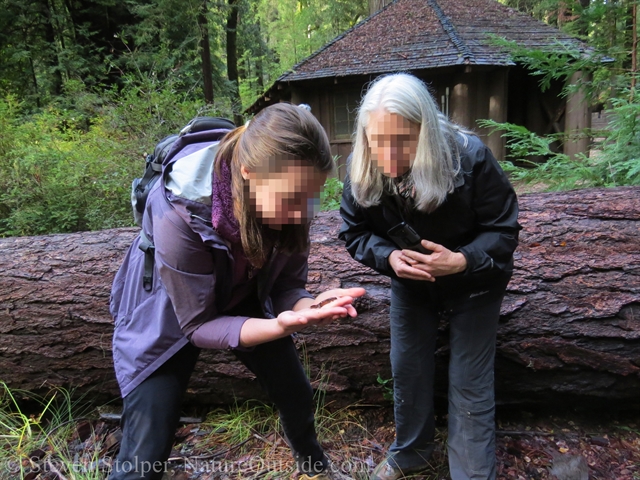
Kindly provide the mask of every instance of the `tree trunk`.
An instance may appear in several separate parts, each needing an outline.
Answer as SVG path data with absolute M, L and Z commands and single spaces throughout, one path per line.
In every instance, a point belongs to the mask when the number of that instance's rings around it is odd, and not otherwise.
M 640 187 L 619 188 L 522 195 L 520 221 L 524 228 L 516 255 L 516 268 L 504 302 L 498 334 L 496 362 L 497 401 L 502 404 L 571 402 L 591 407 L 600 404 L 637 407 L 640 386 Z M 136 228 L 71 234 L 0 239 L 0 367 L 3 379 L 10 387 L 42 392 L 55 385 L 73 389 L 99 402 L 118 396 L 111 360 L 112 322 L 107 308 L 111 280 L 136 232 Z M 315 385 L 327 391 L 327 398 L 339 402 L 382 402 L 382 387 L 376 383 L 377 376 L 390 379 L 388 314 L 389 306 L 389 280 L 352 260 L 337 237 L 340 221 L 338 212 L 321 213 L 313 223 L 308 290 L 315 293 L 334 287 L 364 286 L 368 294 L 357 304 L 360 316 L 322 328 L 312 328 L 296 337 Z M 250 373 L 227 351 L 203 351 L 189 388 L 189 399 L 192 403 L 219 404 L 264 396 Z M 437 390 L 442 399 L 446 391 L 447 325 L 443 323 L 437 353 Z
M 55 9 L 53 3 L 48 1 L 42 3 L 45 14 L 43 20 L 45 31 L 45 38 L 50 49 L 51 55 L 48 55 L 46 61 L 52 78 L 50 90 L 53 95 L 61 95 L 63 82 L 59 61 L 59 56 L 58 37 L 61 41 L 62 50 L 64 46 L 62 43 L 64 38 L 59 29 L 55 28 L 56 21 Z M 58 30 L 58 35 L 56 35 L 56 30 Z
M 637 27 L 637 1 L 634 1 L 632 8 L 632 48 L 631 71 L 631 96 L 630 101 L 633 101 L 633 97 L 635 92 L 636 78 L 638 70 L 637 65 L 638 42 Z
M 227 74 L 232 87 L 232 105 L 234 116 L 234 124 L 241 125 L 244 123 L 241 112 L 241 100 L 239 90 L 238 60 L 237 49 L 238 4 L 236 0 L 229 0 L 228 2 L 230 9 L 227 19 L 226 32 Z
M 207 0 L 203 0 L 200 13 L 198 15 L 198 24 L 200 31 L 201 38 L 200 41 L 200 48 L 202 65 L 203 85 L 205 103 L 212 104 L 214 99 L 213 86 L 213 78 L 211 57 L 209 35 L 207 11 L 208 11 Z

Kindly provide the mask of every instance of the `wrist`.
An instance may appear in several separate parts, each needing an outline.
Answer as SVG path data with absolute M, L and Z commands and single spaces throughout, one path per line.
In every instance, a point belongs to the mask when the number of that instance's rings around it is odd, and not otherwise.
M 289 335 L 277 319 L 249 318 L 244 323 L 240 332 L 240 346 L 245 347 L 252 347 L 262 343 L 268 342 Z
M 460 273 L 466 271 L 468 265 L 467 260 L 463 253 L 459 252 L 456 252 L 457 259 L 456 260 L 457 272 L 455 273 Z
M 288 328 L 285 322 L 281 317 L 282 313 L 279 316 L 272 320 L 274 323 L 272 327 L 273 334 L 280 338 L 292 333 L 288 331 Z
M 395 256 L 401 254 L 401 250 L 392 250 L 388 256 L 387 258 L 387 262 L 389 266 L 393 268 L 393 265 L 392 260 L 395 260 Z
M 292 309 L 294 311 L 298 311 L 309 307 L 313 304 L 314 304 L 316 300 L 314 298 L 304 297 L 299 300 L 295 304 Z

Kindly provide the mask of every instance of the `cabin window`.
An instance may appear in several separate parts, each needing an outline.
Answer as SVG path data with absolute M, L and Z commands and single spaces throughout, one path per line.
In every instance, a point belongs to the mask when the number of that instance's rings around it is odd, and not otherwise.
M 333 118 L 333 137 L 336 139 L 349 139 L 353 133 L 356 114 L 358 105 L 360 101 L 360 91 L 350 91 L 346 92 L 334 93 Z

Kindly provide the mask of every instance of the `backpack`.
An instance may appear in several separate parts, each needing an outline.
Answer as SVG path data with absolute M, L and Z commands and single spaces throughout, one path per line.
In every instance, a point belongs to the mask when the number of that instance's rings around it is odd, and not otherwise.
M 146 157 L 144 173 L 142 177 L 134 179 L 132 183 L 131 201 L 135 223 L 142 228 L 142 220 L 148 195 L 154 185 L 162 175 L 163 165 L 167 157 L 172 157 L 182 149 L 188 143 L 177 141 L 185 135 L 192 133 L 202 133 L 198 137 L 199 141 L 207 141 L 206 131 L 211 131 L 210 140 L 220 140 L 220 130 L 231 130 L 237 127 L 230 120 L 216 117 L 196 117 L 189 122 L 179 133 L 170 135 L 162 139 L 154 148 L 154 152 Z M 155 248 L 142 229 L 140 233 L 141 240 L 139 247 L 145 254 L 143 285 L 145 291 L 151 291 L 152 287 Z
M 189 122 L 179 133 L 169 135 L 164 138 L 156 145 L 152 154 L 147 155 L 145 163 L 145 168 L 143 176 L 139 178 L 135 178 L 132 183 L 131 199 L 134 221 L 138 226 L 142 227 L 142 219 L 148 195 L 150 191 L 162 174 L 162 166 L 169 153 L 175 154 L 172 149 L 177 139 L 186 134 L 190 133 L 203 132 L 209 130 L 229 129 L 230 130 L 236 128 L 234 124 L 229 120 L 217 117 L 196 117 Z

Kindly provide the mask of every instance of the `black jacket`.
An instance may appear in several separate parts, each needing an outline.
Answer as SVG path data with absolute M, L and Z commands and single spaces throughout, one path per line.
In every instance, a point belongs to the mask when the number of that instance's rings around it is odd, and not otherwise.
M 521 228 L 517 221 L 518 207 L 516 195 L 506 176 L 489 149 L 475 136 L 468 136 L 468 145 L 460 145 L 461 161 L 461 172 L 457 179 L 455 189 L 435 211 L 428 214 L 414 210 L 408 222 L 422 238 L 441 244 L 450 250 L 464 253 L 468 266 L 465 272 L 437 278 L 435 283 L 440 287 L 466 291 L 482 286 L 488 280 L 509 279 L 513 268 L 513 253 L 518 244 L 518 232 Z M 402 221 L 399 211 L 386 201 L 374 207 L 364 208 L 357 205 L 352 195 L 350 179 L 346 177 L 340 211 L 344 221 L 338 236 L 346 242 L 346 248 L 355 260 L 385 275 L 398 279 L 388 263 L 389 254 L 398 248 L 386 233 L 389 229 Z M 404 283 L 413 285 L 429 283 L 400 279 Z

